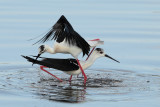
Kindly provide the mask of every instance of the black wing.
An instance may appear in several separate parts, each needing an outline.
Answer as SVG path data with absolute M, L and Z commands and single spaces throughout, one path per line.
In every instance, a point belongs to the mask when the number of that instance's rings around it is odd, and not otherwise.
M 64 16 L 63 14 L 58 21 L 56 23 L 51 29 L 45 36 L 35 43 L 35 44 L 37 43 L 41 43 L 39 42 L 43 43 L 49 40 L 53 40 L 53 39 L 57 41 L 58 43 L 62 42 L 65 38 L 66 42 L 67 42 L 72 45 L 75 45 L 82 49 L 83 53 L 83 57 L 86 53 L 88 56 L 88 54 L 90 50 L 90 45 L 75 31 L 74 30 L 70 23 L 68 21 Z
M 52 68 L 63 71 L 69 71 L 78 70 L 79 68 L 78 64 L 76 60 L 77 59 L 60 59 L 46 58 L 40 58 L 43 60 L 36 60 L 27 56 L 21 56 L 23 57 L 29 61 L 30 62 L 34 62 L 36 64 L 42 65 L 47 67 Z

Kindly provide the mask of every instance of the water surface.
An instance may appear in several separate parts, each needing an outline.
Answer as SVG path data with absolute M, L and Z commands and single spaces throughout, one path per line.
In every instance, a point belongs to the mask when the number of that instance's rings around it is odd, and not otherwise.
M 53 0 L 44 0 L 46 1 L 38 0 L 33 1 L 23 0 L 16 0 L 12 1 L 8 0 L 1 0 L 0 3 L 0 48 L 1 52 L 0 57 L 0 104 L 8 107 L 11 106 L 34 106 L 69 106 L 73 105 L 80 106 L 88 105 L 89 106 L 132 106 L 136 107 L 140 105 L 146 107 L 159 106 L 160 94 L 159 96 L 160 86 L 160 66 L 159 68 L 160 60 L 160 19 L 160 4 L 159 0 L 111 0 L 113 1 L 105 0 L 83 0 L 79 1 L 69 0 L 61 0 L 57 1 Z M 105 41 L 104 45 L 99 47 L 104 48 L 105 52 L 121 62 L 120 64 L 104 58 L 98 59 L 92 67 L 85 71 L 89 79 L 85 88 L 83 85 L 83 77 L 78 78 L 74 77 L 71 85 L 68 81 L 69 76 L 59 71 L 53 71 L 53 73 L 61 77 L 64 81 L 62 84 L 46 74 L 40 71 L 38 66 L 33 66 L 19 55 L 37 55 L 39 45 L 32 45 L 37 39 L 31 41 L 27 41 L 37 36 L 42 37 L 58 19 L 62 14 L 66 16 L 77 32 L 87 40 L 99 38 Z M 70 55 L 57 54 L 55 55 L 44 54 L 43 56 L 49 57 L 64 58 L 73 57 Z M 86 59 L 80 56 L 79 58 L 83 60 Z M 52 41 L 46 44 L 52 45 Z

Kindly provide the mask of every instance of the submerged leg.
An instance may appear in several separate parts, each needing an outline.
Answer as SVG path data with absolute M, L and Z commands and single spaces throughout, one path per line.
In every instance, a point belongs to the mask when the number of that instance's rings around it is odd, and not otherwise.
M 96 47 L 96 45 L 91 51 L 86 59 L 86 62 L 90 56 Z M 89 40 L 92 41 L 99 41 L 101 39 L 92 39 L 94 40 Z M 77 75 L 77 79 L 78 77 L 80 75 Z M 82 73 L 82 75 L 83 75 L 83 74 Z
M 44 71 L 52 76 L 56 78 L 61 82 L 63 81 L 51 73 L 44 69 L 44 68 L 48 68 L 49 67 L 41 66 L 40 65 L 40 69 Z
M 84 77 L 84 83 L 86 84 L 87 77 L 84 72 L 83 68 L 82 68 L 78 59 L 77 60 L 78 64 L 81 70 Z
M 72 76 L 71 74 L 69 81 L 71 82 Z
M 86 59 L 86 61 L 87 61 L 91 54 L 94 50 L 96 47 L 94 47 L 91 51 Z M 77 75 L 77 79 L 78 77 L 80 75 Z M 82 75 L 83 75 L 83 74 L 82 73 Z

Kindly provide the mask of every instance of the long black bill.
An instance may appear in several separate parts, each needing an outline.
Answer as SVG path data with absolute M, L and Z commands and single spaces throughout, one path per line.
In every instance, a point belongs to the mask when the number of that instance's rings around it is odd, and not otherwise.
M 42 54 L 38 54 L 36 57 L 36 58 L 32 65 L 32 67 L 40 56 Z
M 105 57 L 107 57 L 119 63 L 121 63 L 108 55 L 106 54 L 105 54 Z

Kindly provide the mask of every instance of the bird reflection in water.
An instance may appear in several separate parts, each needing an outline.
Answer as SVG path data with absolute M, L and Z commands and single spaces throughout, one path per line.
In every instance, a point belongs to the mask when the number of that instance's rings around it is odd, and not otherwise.
M 73 85 L 68 82 L 69 83 L 59 83 L 59 81 L 56 81 L 52 79 L 48 80 L 41 80 L 38 82 L 38 86 L 36 94 L 38 94 L 39 95 L 41 99 L 46 99 L 52 101 L 66 102 L 71 103 L 75 103 L 84 102 L 85 100 L 86 88 L 82 85 L 84 84 L 77 86 Z
M 121 83 L 123 83 L 123 81 L 121 80 L 117 80 L 109 78 L 108 79 L 108 75 L 102 73 L 102 74 L 97 76 L 96 74 L 92 74 L 88 75 L 88 80 L 86 85 L 85 86 L 82 82 L 78 82 L 83 80 L 83 77 L 76 78 L 71 82 L 68 81 L 68 78 L 64 77 L 65 78 L 61 78 L 65 81 L 63 82 L 59 82 L 59 80 L 52 78 L 54 79 L 48 79 L 44 78 L 44 76 L 35 84 L 36 86 L 36 90 L 35 92 L 37 96 L 41 98 L 39 99 L 46 99 L 52 101 L 66 102 L 71 103 L 77 103 L 86 101 L 86 91 L 92 88 L 96 88 L 113 87 L 121 87 Z

